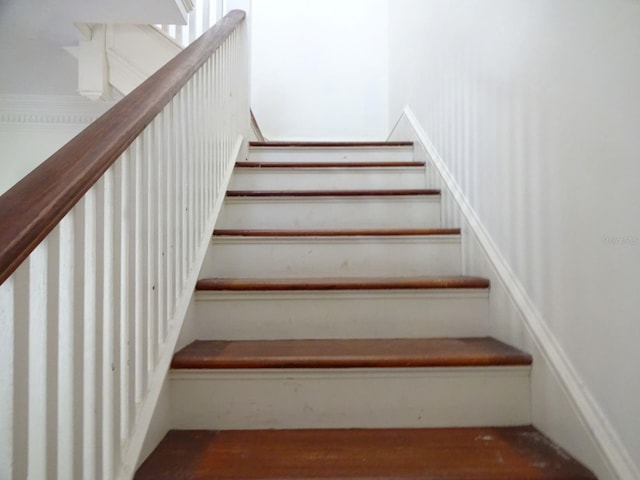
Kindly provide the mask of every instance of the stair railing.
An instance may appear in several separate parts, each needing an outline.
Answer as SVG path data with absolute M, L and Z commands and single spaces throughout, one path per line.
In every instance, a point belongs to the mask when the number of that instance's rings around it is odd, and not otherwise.
M 175 40 L 180 46 L 185 47 L 197 39 L 202 33 L 206 31 L 222 17 L 223 7 L 223 0 L 193 0 L 193 8 L 188 14 L 186 25 L 156 25 L 156 27 Z
M 0 479 L 131 479 L 166 373 L 234 163 L 244 150 L 249 130 L 248 75 L 245 12 L 235 10 L 0 198 Z

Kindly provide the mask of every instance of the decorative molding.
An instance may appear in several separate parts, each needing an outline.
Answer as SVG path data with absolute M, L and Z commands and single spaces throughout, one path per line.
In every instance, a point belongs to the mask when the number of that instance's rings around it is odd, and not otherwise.
M 87 125 L 94 121 L 116 103 L 114 102 L 92 102 L 80 96 L 66 95 L 0 95 L 0 123 L 37 125 L 44 124 L 69 125 Z
M 600 450 L 600 454 L 620 480 L 640 480 L 640 471 L 609 421 L 587 388 L 530 297 L 467 200 L 455 179 L 409 106 L 405 106 L 402 114 L 407 120 L 419 140 L 429 155 L 434 166 L 438 171 L 465 219 L 514 304 L 524 319 L 525 325 L 536 345 L 554 372 L 589 434 L 594 445 Z M 397 122 L 392 132 L 398 127 Z

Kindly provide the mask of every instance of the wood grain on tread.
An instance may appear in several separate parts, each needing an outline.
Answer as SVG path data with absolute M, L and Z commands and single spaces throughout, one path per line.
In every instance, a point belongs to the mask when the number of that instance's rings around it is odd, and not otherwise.
M 307 191 L 285 190 L 281 191 L 273 190 L 236 190 L 227 192 L 227 197 L 350 197 L 373 196 L 431 196 L 440 195 L 440 190 L 432 189 L 372 189 L 370 190 L 311 190 Z
M 246 369 L 269 368 L 374 368 L 463 367 L 531 365 L 531 356 L 515 348 L 489 337 L 479 338 L 378 339 L 262 340 L 228 341 L 200 340 L 192 343 L 175 354 L 171 366 L 175 369 Z
M 526 480 L 597 480 L 594 475 L 532 426 L 494 428 L 382 429 L 262 430 L 240 431 L 170 431 L 155 451 L 138 470 L 135 480 L 294 479 L 328 478 L 335 479 L 385 479 Z
M 219 229 L 214 231 L 213 236 L 234 236 L 257 237 L 338 237 L 361 236 L 421 236 L 444 235 L 460 235 L 461 231 L 459 228 L 449 229 L 444 229 L 372 229 L 350 230 L 261 230 L 239 229 Z
M 352 168 L 377 168 L 400 167 L 424 167 L 427 163 L 423 161 L 364 161 L 342 162 L 258 162 L 242 161 L 236 163 L 236 167 L 241 168 L 257 169 L 290 168 Z
M 203 291 L 288 291 L 295 290 L 308 291 L 317 290 L 321 291 L 334 290 L 370 290 L 403 289 L 487 289 L 490 285 L 489 279 L 476 277 L 452 276 L 454 277 L 368 277 L 334 278 L 268 279 L 244 278 L 212 278 L 200 279 L 196 285 L 196 290 Z
M 368 141 L 342 142 L 320 141 L 309 141 L 305 142 L 291 141 L 275 141 L 261 142 L 254 141 L 250 142 L 250 147 L 341 147 L 395 147 L 413 146 L 413 142 L 407 141 L 374 142 Z

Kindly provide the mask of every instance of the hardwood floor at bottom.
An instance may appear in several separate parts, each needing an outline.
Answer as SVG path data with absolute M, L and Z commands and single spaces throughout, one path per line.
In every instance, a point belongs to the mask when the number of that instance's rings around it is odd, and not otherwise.
M 171 430 L 155 451 L 138 470 L 135 480 L 283 479 L 323 478 L 344 479 L 384 478 L 389 479 L 525 480 L 594 480 L 594 475 L 531 426 L 491 428 L 387 429 L 249 430 L 236 431 Z

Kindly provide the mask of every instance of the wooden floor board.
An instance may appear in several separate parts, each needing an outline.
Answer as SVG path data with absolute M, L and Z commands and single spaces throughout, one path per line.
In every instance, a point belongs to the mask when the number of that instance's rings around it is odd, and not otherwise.
M 246 431 L 170 431 L 156 450 L 141 467 L 135 476 L 136 480 L 295 479 L 325 478 L 330 479 L 531 480 L 595 480 L 591 473 L 531 426 L 502 428 L 391 429 L 379 430 L 268 430 Z

